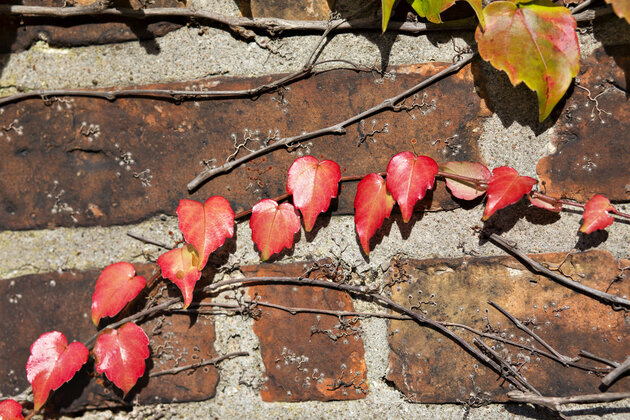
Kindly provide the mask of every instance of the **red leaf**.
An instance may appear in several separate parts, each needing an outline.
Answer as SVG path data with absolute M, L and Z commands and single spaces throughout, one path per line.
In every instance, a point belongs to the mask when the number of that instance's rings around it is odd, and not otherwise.
M 426 190 L 432 188 L 438 169 L 438 165 L 432 158 L 425 156 L 417 156 L 410 152 L 403 152 L 393 156 L 387 167 L 387 190 L 390 191 L 393 197 L 400 207 L 404 222 L 408 222 L 412 215 L 414 206 L 417 201 L 424 198 Z
M 556 201 L 546 201 L 539 198 L 533 198 L 531 194 L 528 194 L 528 197 L 532 205 L 544 209 L 554 212 L 558 212 L 562 211 L 562 204 Z
M 476 162 L 455 162 L 451 161 L 440 165 L 440 171 L 477 179 L 486 183 L 491 179 L 491 173 L 487 167 L 480 163 Z M 446 184 L 453 195 L 457 198 L 465 200 L 472 200 L 484 194 L 486 189 L 479 187 L 475 183 L 453 179 L 446 177 Z
M 595 195 L 586 203 L 583 214 L 583 223 L 580 229 L 581 232 L 589 234 L 597 230 L 603 229 L 614 222 L 614 218 L 607 213 L 610 211 L 615 212 L 615 208 L 605 196 L 597 194 Z
M 373 173 L 366 176 L 359 182 L 354 202 L 355 212 L 355 220 L 356 230 L 365 254 L 369 255 L 370 250 L 369 245 L 369 240 L 383 223 L 384 219 L 389 217 L 392 209 L 395 202 L 392 196 L 387 190 L 386 183 L 380 175 Z
M 234 212 L 226 199 L 220 196 L 214 196 L 207 199 L 204 204 L 196 201 L 184 199 L 180 201 L 177 209 L 177 213 L 179 221 L 179 228 L 183 235 L 186 242 L 192 244 L 199 253 L 201 257 L 199 263 L 198 269 L 202 270 L 206 265 L 209 255 L 224 244 L 226 238 L 233 236 L 234 226 Z
M 487 220 L 494 212 L 520 200 L 522 196 L 528 193 L 537 182 L 535 179 L 527 176 L 520 176 L 516 170 L 510 167 L 503 166 L 494 169 L 492 177 L 488 184 L 486 205 L 482 220 Z
M 250 227 L 252 231 L 252 239 L 256 244 L 261 253 L 261 260 L 266 260 L 272 255 L 279 252 L 284 248 L 289 248 L 293 246 L 294 236 L 300 229 L 300 217 L 293 205 L 286 203 L 279 205 L 274 200 L 268 199 L 263 199 L 252 208 L 252 214 L 250 220 Z
M 71 379 L 80 368 L 87 362 L 89 351 L 82 343 L 74 342 L 68 345 L 65 335 L 57 331 L 52 331 L 41 335 L 30 347 L 30 355 L 26 363 L 27 379 L 32 384 L 34 399 L 34 410 L 38 411 L 46 401 L 51 391 L 56 389 Z
M 184 308 L 188 307 L 192 301 L 194 288 L 202 273 L 198 268 L 199 264 L 199 255 L 195 248 L 189 244 L 185 244 L 182 248 L 173 249 L 163 254 L 158 258 L 157 263 L 160 267 L 162 273 L 162 277 L 169 279 L 178 286 L 182 293 L 184 298 Z
M 92 299 L 92 319 L 94 324 L 97 325 L 102 317 L 109 317 L 117 315 L 125 306 L 128 303 L 135 298 L 138 294 L 146 285 L 146 280 L 144 277 L 135 275 L 135 269 L 132 264 L 125 262 L 120 262 L 111 265 L 105 268 L 98 277 Z
M 12 399 L 8 399 L 0 402 L 0 420 L 23 420 L 24 418 L 22 414 L 22 407 L 19 403 Z
M 95 358 L 95 370 L 99 373 L 105 373 L 108 379 L 112 382 L 126 394 L 131 390 L 136 383 L 138 378 L 144 374 L 145 368 L 145 359 L 149 357 L 149 339 L 141 328 L 133 323 L 127 323 L 117 330 L 109 329 L 104 330 L 97 338 L 93 351 Z
M 331 199 L 337 196 L 339 181 L 341 177 L 341 173 L 339 165 L 333 161 L 329 160 L 324 160 L 320 162 L 313 156 L 305 156 L 295 160 L 289 169 L 287 183 L 287 192 L 293 195 L 293 203 L 301 212 L 304 220 L 305 230 L 309 233 L 314 226 L 317 216 L 328 209 Z

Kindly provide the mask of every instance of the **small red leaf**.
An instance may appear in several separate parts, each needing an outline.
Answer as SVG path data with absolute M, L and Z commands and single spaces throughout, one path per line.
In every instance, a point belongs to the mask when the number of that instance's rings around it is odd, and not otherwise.
M 102 317 L 109 317 L 117 315 L 125 306 L 128 303 L 135 298 L 138 294 L 146 285 L 146 280 L 144 277 L 135 275 L 135 269 L 132 264 L 125 262 L 120 262 L 111 265 L 105 268 L 98 277 L 92 299 L 92 319 L 94 324 L 97 325 Z
M 274 200 L 268 199 L 263 199 L 252 208 L 252 214 L 250 220 L 250 227 L 252 231 L 252 239 L 257 246 L 261 253 L 261 260 L 266 260 L 272 255 L 279 252 L 284 248 L 289 248 L 293 246 L 294 236 L 300 229 L 300 217 L 293 205 L 286 203 L 279 205 Z
M 539 198 L 535 198 L 530 194 L 527 195 L 532 205 L 544 209 L 554 212 L 562 212 L 562 204 L 556 201 L 546 201 Z
M 440 170 L 444 172 L 476 179 L 488 183 L 492 175 L 488 168 L 482 164 L 477 162 L 457 162 L 451 161 L 440 165 Z M 479 187 L 476 183 L 453 179 L 446 177 L 446 184 L 453 195 L 457 198 L 465 200 L 472 200 L 484 194 L 486 189 Z
M 417 156 L 410 152 L 402 152 L 392 157 L 387 167 L 387 180 L 386 182 L 387 190 L 390 191 L 395 201 L 399 204 L 404 222 L 408 222 L 412 215 L 414 206 L 418 200 L 423 199 L 427 190 L 433 187 L 436 174 L 438 173 L 438 165 L 432 158 L 425 156 Z
M 184 237 L 185 241 L 193 245 L 200 255 L 198 270 L 202 270 L 206 265 L 209 255 L 224 244 L 226 238 L 233 236 L 234 226 L 234 212 L 226 199 L 220 196 L 214 196 L 207 199 L 204 204 L 193 200 L 181 199 L 177 209 L 179 224 L 179 228 Z
M 56 389 L 71 379 L 80 368 L 87 362 L 89 351 L 82 343 L 74 342 L 68 345 L 65 335 L 57 331 L 52 331 L 41 335 L 30 347 L 30 355 L 26 363 L 27 378 L 33 389 L 34 401 L 34 410 L 38 411 L 46 401 L 51 391 Z
M 182 248 L 173 249 L 163 254 L 158 258 L 157 263 L 160 267 L 162 273 L 162 277 L 169 279 L 178 286 L 182 293 L 184 298 L 184 308 L 188 307 L 192 301 L 194 288 L 202 273 L 198 268 L 199 264 L 199 255 L 194 247 L 189 244 L 185 244 Z
M 339 165 L 333 161 L 329 160 L 324 160 L 320 162 L 313 156 L 305 156 L 295 160 L 289 169 L 287 183 L 287 192 L 293 195 L 293 200 L 294 204 L 301 212 L 304 220 L 305 230 L 310 233 L 319 214 L 326 211 L 330 204 L 331 199 L 337 196 L 339 181 L 341 177 L 341 173 Z
M 583 214 L 583 223 L 580 229 L 581 232 L 589 234 L 597 230 L 601 230 L 610 225 L 614 222 L 614 218 L 607 213 L 610 211 L 614 212 L 615 208 L 605 196 L 597 194 L 595 195 L 586 203 Z
M 392 196 L 387 190 L 385 181 L 379 174 L 373 173 L 366 176 L 359 182 L 354 202 L 355 212 L 355 220 L 356 230 L 361 244 L 366 256 L 370 253 L 369 243 L 370 239 L 382 224 L 385 218 L 389 217 L 392 209 L 395 202 Z
M 24 418 L 22 414 L 22 407 L 19 403 L 12 399 L 8 399 L 0 402 L 0 420 L 23 420 Z
M 487 195 L 487 201 L 482 220 L 487 220 L 494 212 L 520 200 L 522 196 L 528 193 L 537 182 L 535 179 L 527 176 L 520 176 L 516 170 L 510 167 L 503 166 L 494 169 L 493 174 L 488 184 Z
M 133 323 L 127 323 L 117 330 L 109 329 L 104 330 L 97 338 L 93 351 L 95 358 L 95 370 L 99 373 L 105 373 L 108 379 L 112 382 L 126 394 L 130 391 L 145 371 L 145 359 L 149 357 L 149 339 L 141 328 Z

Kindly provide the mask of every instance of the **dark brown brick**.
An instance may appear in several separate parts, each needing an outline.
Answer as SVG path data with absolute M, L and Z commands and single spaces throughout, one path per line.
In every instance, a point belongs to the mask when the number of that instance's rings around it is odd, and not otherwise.
M 322 401 L 363 399 L 368 392 L 363 342 L 360 336 L 360 322 L 354 319 L 345 319 L 343 325 L 338 317 L 324 314 L 298 313 L 294 315 L 285 311 L 259 306 L 261 312 L 254 324 L 254 330 L 260 341 L 261 351 L 266 370 L 266 380 L 261 390 L 262 399 L 269 402 L 286 401 L 290 402 L 315 400 Z M 250 298 L 294 308 L 309 308 L 342 311 L 353 311 L 352 299 L 346 293 L 317 287 L 277 285 L 261 285 L 249 288 Z M 246 276 L 295 276 L 303 274 L 308 264 L 270 265 L 263 264 L 241 268 Z
M 401 92 L 442 68 L 444 64 L 427 64 L 396 68 L 385 80 L 372 73 L 343 70 L 323 73 L 295 83 L 279 93 L 262 95 L 259 99 L 212 100 L 177 104 L 162 100 L 130 98 L 109 102 L 104 100 L 76 98 L 46 106 L 40 98 L 4 106 L 0 119 L 0 156 L 0 229 L 22 229 L 59 226 L 124 224 L 135 222 L 160 213 L 173 214 L 181 198 L 203 200 L 212 195 L 225 195 L 236 211 L 250 208 L 263 197 L 274 197 L 285 192 L 287 169 L 301 153 L 335 160 L 341 165 L 343 175 L 360 175 L 384 170 L 390 158 L 397 152 L 413 149 L 439 160 L 482 160 L 477 144 L 486 112 L 474 90 L 473 79 L 469 67 L 422 92 L 414 102 L 423 106 L 408 112 L 388 112 L 367 118 L 365 124 L 348 127 L 347 134 L 316 139 L 291 153 L 281 150 L 255 160 L 209 182 L 190 195 L 185 187 L 203 167 L 202 159 L 214 159 L 221 165 L 234 150 L 234 141 L 242 142 L 245 131 L 259 130 L 264 138 L 270 130 L 278 130 L 281 135 L 291 135 L 320 128 L 345 119 L 380 102 L 385 98 Z M 217 78 L 204 81 L 152 86 L 174 88 L 244 89 L 270 82 L 275 76 L 252 79 Z M 453 208 L 457 206 L 441 182 L 417 208 Z M 343 183 L 340 197 L 331 204 L 331 211 L 344 214 L 352 213 L 356 183 Z M 389 133 L 378 133 L 358 147 L 360 135 L 372 131 L 372 120 L 378 130 L 389 123 Z M 248 143 L 249 148 L 260 148 L 260 141 Z M 414 99 L 405 102 L 410 107 Z
M 211 367 L 151 378 L 146 377 L 148 373 L 185 365 L 216 357 L 213 345 L 215 337 L 213 321 L 202 316 L 194 319 L 186 315 L 157 316 L 141 325 L 151 340 L 151 356 L 147 361 L 147 371 L 125 400 L 121 399 L 122 394 L 111 384 L 104 385 L 103 377 L 91 378 L 91 366 L 85 367 L 74 378 L 51 397 L 53 408 L 63 412 L 72 412 L 88 408 L 103 408 L 128 404 L 132 401 L 142 404 L 206 400 L 214 395 L 219 376 L 217 368 Z M 55 330 L 63 332 L 69 341 L 86 340 L 97 332 L 91 321 L 90 309 L 93 290 L 99 271 L 90 270 L 33 275 L 7 280 L 0 280 L 0 295 L 7 300 L 0 307 L 0 317 L 3 321 L 0 330 L 0 392 L 5 395 L 13 395 L 27 387 L 25 368 L 31 343 L 44 332 Z M 137 270 L 148 278 L 154 270 L 154 265 L 137 265 Z
M 334 10 L 335 0 L 307 0 L 303 1 L 297 0 L 250 0 L 249 5 L 253 17 L 271 17 L 295 20 L 328 20 L 330 16 L 331 10 Z
M 574 358 L 583 349 L 611 360 L 623 361 L 627 355 L 630 331 L 627 315 L 597 301 L 574 292 L 541 276 L 534 276 L 522 265 L 510 256 L 485 258 L 472 258 L 417 260 L 401 260 L 392 264 L 393 272 L 389 280 L 398 282 L 392 285 L 393 299 L 407 307 L 416 306 L 434 320 L 465 324 L 479 330 L 494 332 L 506 338 L 542 349 L 540 345 L 487 303 L 493 300 L 523 322 L 532 321 L 529 327 L 561 353 Z M 462 402 L 474 396 L 483 400 L 504 401 L 509 386 L 494 373 L 447 338 L 428 328 L 424 328 L 411 321 L 391 321 L 389 327 L 390 354 L 388 379 L 412 401 L 427 403 Z M 526 379 L 544 395 L 560 396 L 600 392 L 600 377 L 575 368 L 568 368 L 547 358 L 485 339 L 483 340 L 518 368 Z M 612 283 L 620 272 L 617 261 L 606 251 L 593 251 L 569 256 L 561 268 L 564 273 L 589 286 L 620 295 L 630 295 L 630 284 L 626 281 Z M 535 259 L 553 264 L 559 264 L 567 254 L 538 254 Z M 630 390 L 630 378 L 623 378 L 609 390 L 626 391 Z M 461 328 L 451 328 L 470 342 L 474 336 Z M 583 364 L 602 367 L 599 363 L 582 359 Z
M 630 143 L 626 135 L 630 130 L 630 108 L 628 104 L 628 76 L 630 68 L 629 44 L 615 47 L 599 48 L 582 63 L 582 68 L 578 77 L 579 85 L 574 88 L 555 127 L 551 141 L 558 150 L 551 155 L 540 160 L 537 171 L 546 188 L 547 193 L 553 196 L 571 198 L 585 203 L 596 193 L 602 194 L 615 201 L 630 201 L 630 167 L 627 163 L 627 158 L 630 154 Z
M 145 20 L 104 17 L 91 17 L 83 16 L 74 18 L 58 19 L 47 17 L 29 17 L 9 18 L 3 15 L 0 19 L 0 53 L 17 52 L 29 49 L 36 41 L 44 40 L 49 45 L 55 47 L 70 47 L 116 43 L 138 40 L 149 41 L 144 44 L 147 49 L 156 49 L 158 45 L 152 45 L 150 41 L 181 27 L 181 23 L 161 21 L 154 19 Z M 135 0 L 129 1 L 123 0 L 113 3 L 120 7 L 146 8 L 167 7 L 184 7 L 185 3 L 174 0 L 157 0 L 149 2 Z M 62 0 L 53 0 L 47 1 L 34 0 L 30 1 L 10 1 L 9 3 L 41 6 L 64 7 L 66 3 L 81 6 L 93 4 L 97 0 L 71 0 L 66 2 Z

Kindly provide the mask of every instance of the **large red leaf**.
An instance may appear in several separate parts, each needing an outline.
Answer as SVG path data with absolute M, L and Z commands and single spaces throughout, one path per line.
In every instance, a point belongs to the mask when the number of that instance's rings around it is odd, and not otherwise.
M 87 362 L 89 351 L 82 343 L 74 342 L 68 345 L 65 335 L 57 331 L 52 331 L 41 335 L 30 347 L 30 354 L 26 366 L 27 378 L 33 388 L 34 402 L 34 410 L 38 411 L 46 401 L 51 391 L 56 389 L 71 379 L 80 368 Z
M 389 217 L 392 209 L 395 202 L 392 196 L 387 190 L 386 183 L 380 175 L 373 173 L 366 176 L 359 182 L 354 202 L 355 212 L 355 221 L 356 229 L 362 248 L 367 256 L 370 252 L 369 243 L 370 239 L 382 224 L 385 218 Z
M 617 16 L 627 19 L 625 20 L 630 23 L 630 0 L 605 0 L 607 4 L 611 4 L 614 11 Z
M 287 181 L 287 192 L 293 196 L 293 203 L 301 212 L 304 220 L 305 230 L 310 233 L 319 214 L 326 211 L 328 209 L 331 199 L 337 197 L 338 186 L 341 175 L 340 166 L 332 160 L 324 160 L 320 162 L 314 156 L 305 156 L 295 160 L 289 169 Z
M 526 196 L 530 199 L 531 204 L 539 208 L 545 209 L 554 212 L 562 212 L 562 204 L 554 199 L 548 201 L 538 198 L 532 197 L 532 192 Z
M 410 152 L 401 152 L 394 156 L 390 161 L 387 167 L 387 179 L 386 183 L 387 189 L 392 195 L 395 201 L 399 204 L 404 222 L 408 222 L 413 214 L 413 208 L 417 201 L 423 199 L 427 190 L 433 186 L 438 169 L 438 165 L 432 158 L 425 156 L 417 156 Z
M 597 194 L 595 195 L 586 203 L 583 214 L 583 223 L 579 231 L 588 234 L 592 233 L 594 231 L 603 229 L 613 223 L 615 219 L 607 212 L 614 212 L 615 208 L 605 196 Z
M 514 85 L 524 82 L 531 89 L 537 92 L 539 103 L 539 120 L 544 120 L 562 97 L 579 71 L 579 47 L 576 31 L 576 22 L 569 9 L 546 0 L 535 0 L 530 2 L 508 1 L 497 1 L 490 4 L 483 10 L 485 21 L 485 29 L 478 28 L 475 35 L 480 55 L 497 69 L 505 71 Z
M 201 257 L 199 260 L 199 271 L 204 268 L 211 253 L 224 244 L 226 238 L 233 236 L 234 226 L 234 212 L 226 199 L 220 196 L 214 196 L 207 199 L 204 204 L 196 201 L 184 199 L 180 201 L 177 209 L 177 213 L 179 221 L 179 228 L 184 237 L 185 241 L 193 245 Z
M 22 414 L 22 407 L 19 403 L 12 399 L 8 399 L 0 402 L 0 420 L 23 420 L 24 418 Z
M 261 253 L 261 260 L 266 260 L 272 255 L 279 252 L 286 247 L 289 248 L 293 246 L 294 236 L 300 229 L 300 217 L 293 205 L 286 203 L 279 205 L 276 201 L 269 199 L 263 199 L 252 208 L 252 214 L 250 220 L 250 227 L 252 231 L 252 239 L 257 246 Z
M 150 355 L 148 338 L 142 329 L 133 323 L 127 323 L 117 330 L 109 329 L 103 330 L 97 339 L 93 351 L 95 358 L 95 370 L 99 373 L 105 373 L 108 379 L 112 382 L 126 394 L 130 391 L 145 371 L 145 360 Z
M 185 244 L 182 248 L 173 249 L 163 254 L 158 258 L 157 263 L 160 267 L 162 273 L 162 277 L 169 279 L 178 286 L 182 293 L 184 298 L 184 308 L 188 307 L 192 301 L 194 288 L 202 273 L 199 269 L 199 255 L 195 248 L 189 244 Z
M 485 165 L 477 162 L 459 162 L 451 161 L 440 165 L 440 170 L 443 172 L 477 179 L 486 183 L 491 179 L 491 173 Z M 457 198 L 465 200 L 472 200 L 484 194 L 487 189 L 479 187 L 477 184 L 471 182 L 453 179 L 446 177 L 446 184 L 453 195 Z
M 482 220 L 487 220 L 494 212 L 520 200 L 522 196 L 528 193 L 537 182 L 535 179 L 527 176 L 520 176 L 516 170 L 510 167 L 497 167 L 493 170 L 493 174 L 488 184 L 487 195 L 487 201 Z
M 92 299 L 92 320 L 96 326 L 102 317 L 109 317 L 117 315 L 125 306 L 128 303 L 135 298 L 138 294 L 146 285 L 146 280 L 144 277 L 135 275 L 135 269 L 132 264 L 125 262 L 118 262 L 105 268 L 98 277 Z

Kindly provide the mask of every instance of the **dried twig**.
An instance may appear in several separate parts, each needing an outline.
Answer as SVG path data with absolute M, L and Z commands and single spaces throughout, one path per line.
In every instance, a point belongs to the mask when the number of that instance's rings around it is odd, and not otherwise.
M 170 250 L 174 248 L 173 247 L 152 239 L 143 237 L 143 236 L 136 234 L 132 232 L 127 232 L 127 235 L 132 238 L 140 241 L 143 242 L 157 246 L 162 248 Z
M 620 365 L 617 362 L 610 360 L 604 358 L 596 355 L 585 350 L 580 350 L 580 355 L 602 363 L 612 367 L 617 367 Z
M 552 408 L 558 410 L 562 404 L 582 404 L 608 402 L 616 401 L 628 398 L 630 398 L 630 392 L 603 393 L 580 395 L 565 397 L 548 397 L 536 395 L 532 393 L 517 391 L 511 391 L 506 394 L 513 401 L 535 404 Z
M 603 384 L 608 387 L 620 377 L 629 371 L 630 371 L 630 356 L 625 359 L 625 361 L 620 364 L 612 371 L 603 378 L 602 381 Z
M 249 352 L 242 351 L 240 352 L 234 352 L 218 357 L 208 360 L 197 363 L 164 370 L 160 371 L 152 372 L 147 376 L 151 377 L 155 377 L 164 375 L 169 374 L 176 374 L 183 371 L 190 370 L 195 370 L 201 367 L 211 365 L 215 365 L 222 361 L 236 357 L 245 356 L 249 356 Z
M 492 301 L 489 301 L 488 304 L 492 306 L 499 311 L 511 321 L 515 326 L 528 334 L 532 337 L 558 358 L 563 365 L 568 366 L 568 363 L 577 361 L 580 358 L 571 358 L 567 356 L 563 355 L 558 352 L 550 345 L 526 326 L 522 322 L 512 315 L 498 304 Z
M 474 58 L 477 54 L 472 54 L 458 62 L 451 65 L 432 76 L 399 94 L 384 100 L 379 104 L 336 124 L 306 133 L 280 139 L 273 143 L 254 152 L 215 168 L 206 168 L 195 177 L 187 186 L 188 190 L 193 190 L 207 180 L 217 175 L 229 172 L 235 167 L 240 165 L 259 156 L 266 154 L 274 150 L 299 142 L 321 137 L 330 134 L 343 134 L 346 132 L 345 127 L 353 124 L 371 115 L 387 110 L 391 110 L 395 109 L 397 103 L 406 98 L 449 75 L 457 72 Z
M 516 257 L 534 272 L 545 276 L 565 286 L 578 291 L 612 305 L 614 309 L 621 307 L 630 308 L 630 300 L 589 287 L 575 281 L 557 272 L 551 270 L 534 260 L 525 253 L 521 251 L 499 235 L 493 233 L 488 236 L 490 240 L 498 244 L 503 248 Z

